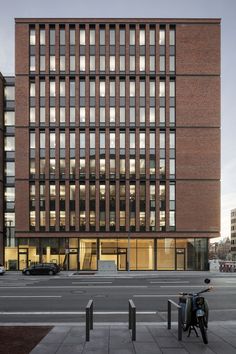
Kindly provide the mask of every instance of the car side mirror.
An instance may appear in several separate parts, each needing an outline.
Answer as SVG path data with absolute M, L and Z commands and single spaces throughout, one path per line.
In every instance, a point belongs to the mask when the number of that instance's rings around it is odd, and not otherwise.
M 207 284 L 211 283 L 210 282 L 210 279 L 207 278 L 203 281 Z

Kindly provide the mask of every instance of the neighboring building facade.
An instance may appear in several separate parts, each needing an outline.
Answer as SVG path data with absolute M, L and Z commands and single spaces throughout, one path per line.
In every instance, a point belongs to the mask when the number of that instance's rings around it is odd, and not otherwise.
M 220 19 L 16 19 L 15 59 L 15 78 L 5 78 L 5 145 L 4 162 L 5 166 L 4 243 L 4 263 L 8 269 L 21 269 L 32 262 L 51 261 L 59 263 L 68 269 L 96 270 L 98 260 L 114 260 L 118 270 L 206 270 L 208 265 L 208 238 L 219 236 L 220 228 Z M 15 85 L 15 104 L 12 99 Z
M 231 250 L 232 260 L 235 261 L 236 261 L 236 208 L 232 210 L 231 211 Z

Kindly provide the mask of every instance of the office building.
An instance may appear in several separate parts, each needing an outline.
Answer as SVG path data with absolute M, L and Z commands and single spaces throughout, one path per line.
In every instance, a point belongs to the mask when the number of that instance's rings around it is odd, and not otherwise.
M 16 19 L 15 54 L 15 77 L 0 77 L 0 107 L 3 111 L 0 117 L 0 145 L 1 149 L 0 160 L 4 167 L 5 175 L 0 175 L 0 192 L 4 194 L 4 205 L 0 231 L 2 258 L 7 269 L 21 269 L 33 262 L 56 262 L 71 270 L 97 270 L 98 259 L 114 261 L 118 270 L 206 270 L 208 266 L 208 243 L 210 238 L 219 236 L 220 228 L 220 19 L 40 19 Z

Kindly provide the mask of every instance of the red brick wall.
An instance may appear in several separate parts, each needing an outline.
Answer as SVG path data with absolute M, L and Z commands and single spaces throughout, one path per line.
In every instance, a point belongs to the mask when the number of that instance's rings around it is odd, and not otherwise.
M 176 73 L 186 75 L 196 74 L 199 75 L 220 75 L 220 24 L 206 24 L 200 23 L 198 24 L 178 24 L 176 27 Z
M 220 179 L 220 130 L 215 128 L 176 128 L 176 179 L 207 179 L 211 180 Z
M 216 238 L 220 228 L 220 192 L 219 194 L 220 185 L 220 181 L 198 180 L 177 180 L 176 197 L 176 231 L 179 232 L 185 231 L 204 232 L 216 232 Z
M 220 24 L 177 24 L 176 30 L 176 136 L 176 231 L 215 232 L 219 236 L 220 228 Z
M 205 76 L 176 76 L 176 122 L 177 126 L 204 127 L 220 127 L 220 76 Z

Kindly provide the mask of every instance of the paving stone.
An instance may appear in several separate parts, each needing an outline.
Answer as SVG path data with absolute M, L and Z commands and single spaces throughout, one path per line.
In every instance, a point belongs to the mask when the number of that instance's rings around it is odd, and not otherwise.
M 177 348 L 182 347 L 182 344 L 180 344 L 180 341 L 173 337 L 157 337 L 156 340 L 160 348 Z
M 56 344 L 56 343 L 49 344 L 45 344 L 40 342 L 30 353 L 31 354 L 55 354 L 60 346 L 60 343 Z
M 138 342 L 134 342 L 135 353 L 138 354 L 142 354 L 146 353 L 151 354 L 161 354 L 162 352 L 161 350 L 156 343 L 148 343 Z
M 158 327 L 152 326 L 148 326 L 149 331 L 150 331 L 155 338 L 158 337 L 172 337 L 173 335 L 172 331 L 167 329 L 168 328 L 162 328 L 161 326 L 161 328 L 157 326 Z
M 64 332 L 58 333 L 51 333 L 51 331 L 48 335 L 43 338 L 41 342 L 45 344 L 62 343 L 67 335 L 68 333 L 69 332 L 63 333 Z
M 57 354 L 82 354 L 84 348 L 84 344 L 72 345 L 73 344 L 69 345 L 68 345 L 62 344 L 64 345 L 61 345 L 59 349 L 56 353 Z
M 134 354 L 135 352 L 133 348 L 131 349 L 111 349 L 109 350 L 109 354 Z
M 149 331 L 147 327 L 141 328 L 137 327 L 136 334 L 136 341 L 139 342 L 146 342 L 144 343 L 148 342 L 152 343 L 155 342 L 155 341 L 152 335 Z
M 163 349 L 162 350 L 162 354 L 188 354 L 191 353 L 187 351 L 183 348 L 165 348 Z
M 86 347 L 82 353 L 83 354 L 95 354 L 93 353 L 100 354 L 106 354 L 110 353 L 108 351 L 108 349 L 89 349 Z M 65 354 L 67 354 L 66 352 Z M 70 354 L 69 352 L 68 354 Z
M 215 352 L 206 345 L 202 343 L 192 343 L 188 342 L 190 343 L 183 343 L 183 345 L 188 352 L 192 354 L 200 354 L 198 353 L 205 354 L 215 354 Z
M 208 347 L 214 351 L 214 353 L 219 354 L 234 354 L 236 351 L 236 349 L 232 346 L 224 341 L 220 341 L 216 342 L 210 342 L 208 343 Z

